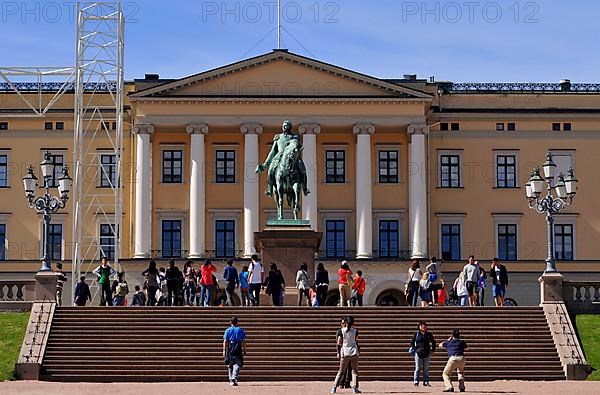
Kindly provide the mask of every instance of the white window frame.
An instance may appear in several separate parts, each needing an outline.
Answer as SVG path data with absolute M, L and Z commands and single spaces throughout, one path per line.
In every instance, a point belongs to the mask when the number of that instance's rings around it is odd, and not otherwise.
M 7 213 L 0 213 L 0 225 L 4 225 L 5 227 L 5 236 L 4 247 L 5 255 L 4 260 L 9 260 L 9 219 L 11 214 Z
M 493 171 L 494 169 L 493 175 L 494 189 L 499 189 L 501 190 L 506 189 L 510 190 L 512 189 L 516 189 L 520 188 L 519 177 L 520 177 L 519 166 L 519 150 L 496 150 L 496 148 L 493 152 L 494 156 L 493 157 Z M 515 187 L 499 187 L 497 177 L 498 162 L 497 160 L 498 156 L 506 156 L 511 155 L 515 156 Z
M 399 258 L 401 258 L 402 251 L 404 251 L 403 246 L 408 246 L 404 239 L 404 234 L 403 230 L 404 222 L 404 216 L 407 210 L 373 210 L 373 231 L 373 249 L 379 252 L 381 251 L 380 245 L 379 230 L 379 222 L 382 220 L 398 220 L 398 240 L 399 244 L 398 246 Z M 394 259 L 393 257 L 385 258 L 388 259 Z
M 554 218 L 554 225 L 572 225 L 573 229 L 573 261 L 563 261 L 566 262 L 571 262 L 577 260 L 577 225 L 576 221 L 577 217 L 577 214 L 557 214 Z M 553 239 L 555 235 L 554 228 L 553 231 Z
M 348 169 L 349 169 L 348 163 L 349 161 L 348 148 L 349 148 L 347 144 L 322 144 L 323 154 L 323 169 L 321 174 L 323 178 L 321 183 L 330 186 L 341 186 L 350 184 L 349 175 Z M 344 151 L 344 183 L 331 183 L 327 182 L 327 151 Z
M 401 160 L 402 156 L 402 145 L 397 144 L 391 145 L 380 144 L 376 144 L 375 148 L 375 152 L 376 168 L 377 169 L 375 183 L 379 186 L 384 186 L 388 185 L 393 186 L 397 186 L 403 182 L 402 173 L 402 164 Z M 398 175 L 398 181 L 394 183 L 381 183 L 379 179 L 380 166 L 379 155 L 381 151 L 397 151 L 397 159 L 398 165 L 397 169 Z
M 441 189 L 457 189 L 464 188 L 464 184 L 463 169 L 464 162 L 463 157 L 464 151 L 459 149 L 438 149 L 437 154 L 437 165 L 438 163 L 437 172 L 437 187 Z M 441 178 L 442 170 L 441 157 L 449 155 L 459 156 L 459 187 L 446 187 L 442 186 L 442 176 Z
M 442 255 L 442 225 L 449 225 L 456 224 L 460 225 L 460 248 L 459 261 L 464 259 L 465 246 L 464 239 L 464 221 L 466 214 L 460 213 L 439 213 L 435 214 L 438 219 L 438 255 L 441 259 Z
M 234 245 L 235 252 L 244 250 L 245 249 L 240 247 L 247 241 L 241 240 L 240 223 L 242 210 L 236 209 L 209 209 L 210 221 L 211 226 L 210 229 L 210 238 L 207 238 L 205 242 L 206 246 L 211 246 L 213 247 L 208 249 L 216 253 L 216 222 L 220 220 L 231 220 L 235 221 L 234 226 L 234 236 L 235 240 Z
M 179 185 L 186 184 L 186 175 L 185 171 L 186 167 L 185 165 L 186 157 L 186 148 L 185 144 L 160 144 L 160 185 Z M 174 182 L 163 182 L 164 170 L 164 151 L 170 151 L 173 150 L 181 150 L 181 182 L 176 183 Z
M 117 154 L 109 149 L 103 150 L 105 149 L 97 149 L 98 163 L 98 178 L 97 187 L 99 188 L 108 189 L 119 188 L 119 176 L 117 166 L 119 165 L 116 163 L 117 159 Z M 115 165 L 114 163 L 115 171 L 115 175 L 116 179 L 112 187 L 110 186 L 103 186 L 102 183 L 103 167 L 102 160 L 102 156 L 107 156 L 106 155 L 115 156 Z M 109 180 L 112 181 L 114 180 Z
M 516 244 L 517 248 L 516 255 L 519 261 L 521 253 L 520 249 L 521 219 L 523 215 L 522 213 L 514 213 L 510 214 L 500 213 L 493 213 L 494 223 L 494 232 L 495 256 L 499 258 L 498 225 L 515 225 L 517 234 L 516 235 Z
M 182 222 L 181 231 L 181 245 L 182 257 L 184 251 L 187 251 L 188 219 L 188 214 L 186 211 L 178 210 L 173 210 L 157 209 L 156 212 L 157 218 L 157 222 L 156 226 L 157 228 L 156 233 L 158 237 L 157 243 L 158 249 L 161 253 L 160 255 L 162 258 L 163 244 L 162 246 L 163 241 L 162 224 L 163 220 L 178 220 Z M 165 258 L 168 259 L 177 259 L 175 258 Z
M 210 161 L 211 165 L 212 174 L 207 174 L 208 177 L 210 177 L 210 183 L 219 186 L 230 186 L 235 185 L 240 183 L 240 173 L 244 173 L 242 168 L 240 172 L 240 149 L 239 144 L 235 143 L 228 144 L 222 143 L 217 144 L 213 144 L 211 150 L 212 156 Z M 221 183 L 216 181 L 217 173 L 216 161 L 217 163 L 216 153 L 220 150 L 233 150 L 235 157 L 235 172 L 234 183 Z
M 11 159 L 11 149 L 7 148 L 3 149 L 0 149 L 0 155 L 5 155 L 7 158 L 6 168 L 7 172 L 6 185 L 4 186 L 0 186 L 0 189 L 7 189 L 11 187 L 10 179 L 11 179 L 10 175 Z
M 320 227 L 323 231 L 323 235 L 324 239 L 321 245 L 320 256 L 326 254 L 326 244 L 327 230 L 326 225 L 327 221 L 337 220 L 338 221 L 344 221 L 345 239 L 344 237 L 345 251 L 353 251 L 355 246 L 352 242 L 352 238 L 351 236 L 352 230 L 350 228 L 353 211 L 351 210 L 337 210 L 319 209 L 320 219 Z
M 554 156 L 570 156 L 571 158 L 571 166 L 575 172 L 576 174 L 576 150 L 574 149 L 550 149 L 549 152 Z M 556 171 L 556 176 L 558 176 L 559 172 L 558 168 Z M 567 174 L 565 173 L 565 178 Z
M 61 257 L 60 261 L 66 261 L 66 244 L 65 237 L 66 229 L 65 224 L 67 217 L 67 213 L 61 212 L 63 213 L 56 213 L 52 214 L 52 218 L 50 222 L 51 225 L 57 224 L 62 226 L 61 245 Z M 44 225 L 42 216 L 40 216 L 39 237 L 40 252 L 43 254 L 43 235 Z M 50 257 L 51 262 L 53 257 Z

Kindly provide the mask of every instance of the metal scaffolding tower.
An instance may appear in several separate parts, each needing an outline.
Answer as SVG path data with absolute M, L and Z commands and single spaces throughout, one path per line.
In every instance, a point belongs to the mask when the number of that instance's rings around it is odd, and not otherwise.
M 74 284 L 81 275 L 93 270 L 100 258 L 105 255 L 114 263 L 117 270 L 121 251 L 122 196 L 123 112 L 124 88 L 124 20 L 122 2 L 85 2 L 77 4 L 77 36 L 75 76 L 75 119 L 73 156 L 74 162 L 72 279 Z

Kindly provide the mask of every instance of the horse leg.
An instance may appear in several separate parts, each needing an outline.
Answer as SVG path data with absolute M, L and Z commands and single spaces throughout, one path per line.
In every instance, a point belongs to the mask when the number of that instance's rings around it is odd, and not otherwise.
M 299 183 L 295 183 L 293 187 L 294 195 L 294 211 L 293 209 L 294 215 L 294 220 L 298 220 L 299 209 L 300 203 L 300 187 Z
M 283 188 L 279 185 L 277 185 L 277 197 L 278 215 L 278 219 L 281 220 L 283 219 L 283 205 L 284 201 L 283 199 L 284 195 Z

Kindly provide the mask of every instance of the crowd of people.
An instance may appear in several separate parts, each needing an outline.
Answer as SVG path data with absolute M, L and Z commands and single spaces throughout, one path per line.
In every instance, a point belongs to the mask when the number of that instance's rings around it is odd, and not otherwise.
M 130 292 L 124 272 L 117 273 L 106 258 L 102 258 L 102 263 L 93 271 L 100 289 L 100 306 L 205 306 L 260 306 L 262 291 L 271 297 L 272 306 L 284 306 L 286 279 L 276 263 L 272 263 L 267 273 L 257 255 L 253 255 L 248 265 L 244 265 L 239 272 L 232 260 L 228 260 L 221 274 L 209 258 L 196 268 L 192 260 L 187 260 L 181 271 L 172 259 L 167 268 L 157 266 L 156 262 L 151 260 L 147 268 L 142 272 L 143 286 L 135 285 L 133 294 L 127 299 Z M 420 260 L 414 259 L 409 267 L 405 283 L 406 302 L 410 306 L 420 306 L 424 307 L 442 305 L 485 306 L 485 292 L 490 278 L 495 306 L 503 306 L 505 293 L 508 286 L 508 273 L 506 267 L 496 258 L 492 259 L 489 272 L 482 267 L 472 254 L 450 288 L 442 272 L 442 262 L 432 256 L 425 267 L 421 268 Z M 297 295 L 297 306 L 305 305 L 314 307 L 325 306 L 328 301 L 330 277 L 323 263 L 318 263 L 312 279 L 307 264 L 301 263 L 296 273 L 295 284 Z M 337 271 L 339 299 L 338 306 L 363 306 L 367 282 L 361 270 L 352 271 L 347 261 L 342 261 Z M 84 275 L 75 288 L 74 305 L 83 306 L 92 298 Z M 57 303 L 62 299 L 62 290 L 66 277 L 62 271 L 61 265 L 57 264 L 58 281 L 57 286 Z
M 423 386 L 430 387 L 430 359 L 438 347 L 446 349 L 448 356 L 447 362 L 442 373 L 444 384 L 444 392 L 454 392 L 454 388 L 451 378 L 452 373 L 456 370 L 458 378 L 458 388 L 461 393 L 466 391 L 464 376 L 465 362 L 465 352 L 468 348 L 467 344 L 461 337 L 460 331 L 456 329 L 452 330 L 452 335 L 446 340 L 437 345 L 433 334 L 429 330 L 426 322 L 420 321 L 416 332 L 410 342 L 408 351 L 414 358 L 415 365 L 413 377 L 414 387 L 418 387 L 422 379 Z M 336 356 L 339 361 L 339 368 L 334 380 L 330 393 L 335 394 L 338 388 L 351 388 L 354 394 L 363 393 L 359 388 L 359 360 L 361 349 L 359 342 L 359 331 L 354 325 L 354 317 L 349 316 L 341 318 L 340 327 L 336 333 Z M 233 317 L 230 321 L 230 325 L 225 331 L 223 337 L 223 357 L 228 368 L 228 378 L 231 386 L 238 386 L 239 375 L 244 363 L 244 358 L 247 354 L 246 339 L 246 333 L 239 325 L 239 318 Z

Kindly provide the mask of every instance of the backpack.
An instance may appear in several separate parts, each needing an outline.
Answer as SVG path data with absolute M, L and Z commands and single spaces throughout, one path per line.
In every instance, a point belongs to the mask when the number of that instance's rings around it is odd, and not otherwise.
M 117 295 L 122 297 L 126 296 L 129 292 L 128 284 L 125 282 L 121 282 L 117 284 L 116 289 L 116 293 Z
M 433 283 L 434 282 L 438 279 L 437 269 L 437 265 L 434 263 L 435 271 L 429 271 L 428 277 L 428 281 Z

